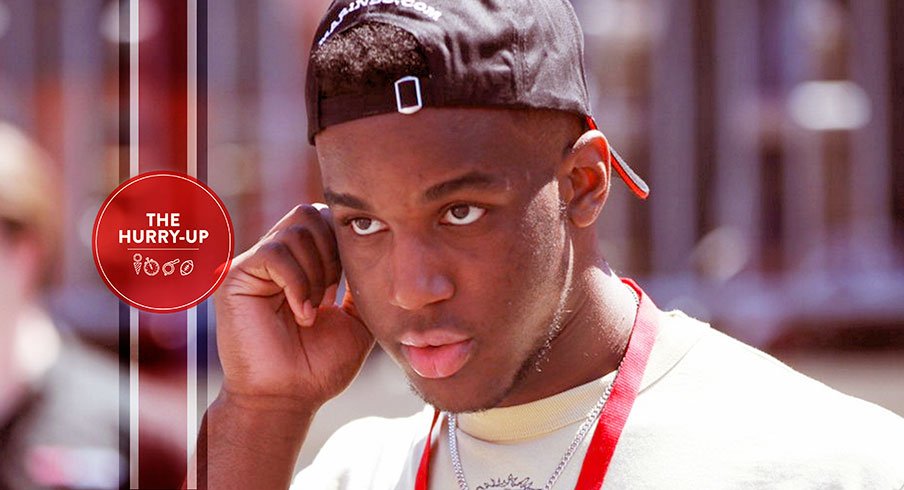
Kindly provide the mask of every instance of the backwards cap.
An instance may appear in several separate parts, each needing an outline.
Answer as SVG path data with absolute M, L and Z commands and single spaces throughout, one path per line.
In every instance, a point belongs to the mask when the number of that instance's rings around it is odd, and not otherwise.
M 312 66 L 308 66 L 306 88 L 309 142 L 314 145 L 314 136 L 328 126 L 375 115 L 396 112 L 411 115 L 425 107 L 490 107 L 551 109 L 565 111 L 585 117 L 589 128 L 598 129 L 591 112 L 583 65 L 583 34 L 573 9 L 567 0 L 337 0 L 332 3 L 315 34 L 313 51 L 336 35 L 359 24 L 372 22 L 392 25 L 411 33 L 420 44 L 426 57 L 429 76 L 405 76 L 386 86 L 368 91 L 323 98 Z M 645 199 L 649 193 L 648 186 L 610 145 L 610 162 L 635 195 Z

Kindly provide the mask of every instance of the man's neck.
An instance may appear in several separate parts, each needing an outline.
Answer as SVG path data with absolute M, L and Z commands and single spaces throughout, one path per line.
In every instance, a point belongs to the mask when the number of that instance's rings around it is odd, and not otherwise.
M 548 397 L 597 379 L 616 369 L 627 344 L 637 311 L 636 299 L 626 285 L 606 268 L 595 266 L 584 269 L 576 276 L 570 296 L 566 301 L 559 333 L 552 342 L 547 355 L 536 368 L 530 370 L 526 376 L 518 385 L 498 406 L 509 406 L 522 404 Z

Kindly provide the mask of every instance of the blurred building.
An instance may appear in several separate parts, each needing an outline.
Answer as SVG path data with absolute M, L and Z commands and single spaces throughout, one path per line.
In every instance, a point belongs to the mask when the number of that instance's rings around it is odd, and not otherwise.
M 669 1 L 579 1 L 577 5 L 587 36 L 588 63 L 597 89 L 595 108 L 604 130 L 648 179 L 654 194 L 643 206 L 619 196 L 603 215 L 603 238 L 614 265 L 629 274 L 647 276 L 661 302 L 686 310 L 758 345 L 768 345 L 789 325 L 901 327 L 904 316 L 904 176 L 901 113 L 904 102 L 904 42 L 894 28 L 904 12 L 900 2 L 872 1 L 683 0 Z
M 790 322 L 900 325 L 904 317 L 904 42 L 893 28 L 904 19 L 904 6 L 893 0 L 659 0 L 575 0 L 586 35 L 588 69 L 594 90 L 594 109 L 606 133 L 653 186 L 650 202 L 636 203 L 617 187 L 600 227 L 610 261 L 625 274 L 645 278 L 665 304 L 686 309 L 758 344 L 768 343 Z M 108 301 L 91 263 L 88 230 L 101 200 L 117 181 L 118 42 L 114 1 L 0 0 L 0 115 L 34 133 L 54 153 L 65 188 L 61 196 L 70 246 L 65 249 L 57 280 L 62 299 L 77 288 L 81 304 L 88 290 L 96 302 Z M 319 196 L 315 158 L 304 138 L 303 78 L 307 44 L 325 2 L 221 0 L 209 6 L 208 93 L 209 182 L 226 201 L 236 223 L 239 248 L 248 246 L 292 204 Z M 173 5 L 161 0 L 141 0 L 139 42 L 159 44 L 159 54 L 142 61 L 142 90 L 157 91 L 160 103 L 142 110 L 142 131 L 152 133 L 160 162 L 181 154 L 166 127 L 183 115 L 173 110 L 180 57 L 168 18 Z M 70 311 L 77 323 L 97 323 L 104 313 L 78 321 L 85 313 Z

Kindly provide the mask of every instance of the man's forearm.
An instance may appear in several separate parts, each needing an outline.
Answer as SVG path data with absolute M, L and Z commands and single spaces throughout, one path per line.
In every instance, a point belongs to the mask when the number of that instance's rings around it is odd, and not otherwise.
M 282 401 L 262 399 L 244 400 L 222 393 L 208 410 L 201 427 L 196 456 L 199 486 L 205 481 L 208 489 L 273 489 L 288 488 L 296 461 L 316 409 Z

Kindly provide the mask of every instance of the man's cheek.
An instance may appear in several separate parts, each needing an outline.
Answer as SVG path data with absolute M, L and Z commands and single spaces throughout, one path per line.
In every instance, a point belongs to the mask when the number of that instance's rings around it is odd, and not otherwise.
M 357 304 L 360 308 L 359 298 L 363 300 L 366 295 L 370 295 L 376 287 L 379 287 L 382 272 L 378 267 L 378 261 L 350 247 L 345 248 L 340 245 L 339 249 L 340 259 L 342 270 L 347 282 L 347 290 L 353 294 Z
M 352 269 L 344 269 L 345 279 L 345 294 L 350 295 L 354 303 L 354 308 L 362 321 L 372 333 L 376 336 L 374 330 L 377 321 L 381 316 L 379 306 L 381 302 L 379 298 L 375 297 L 375 294 L 379 294 L 379 289 L 369 286 L 366 277 L 362 278 Z

